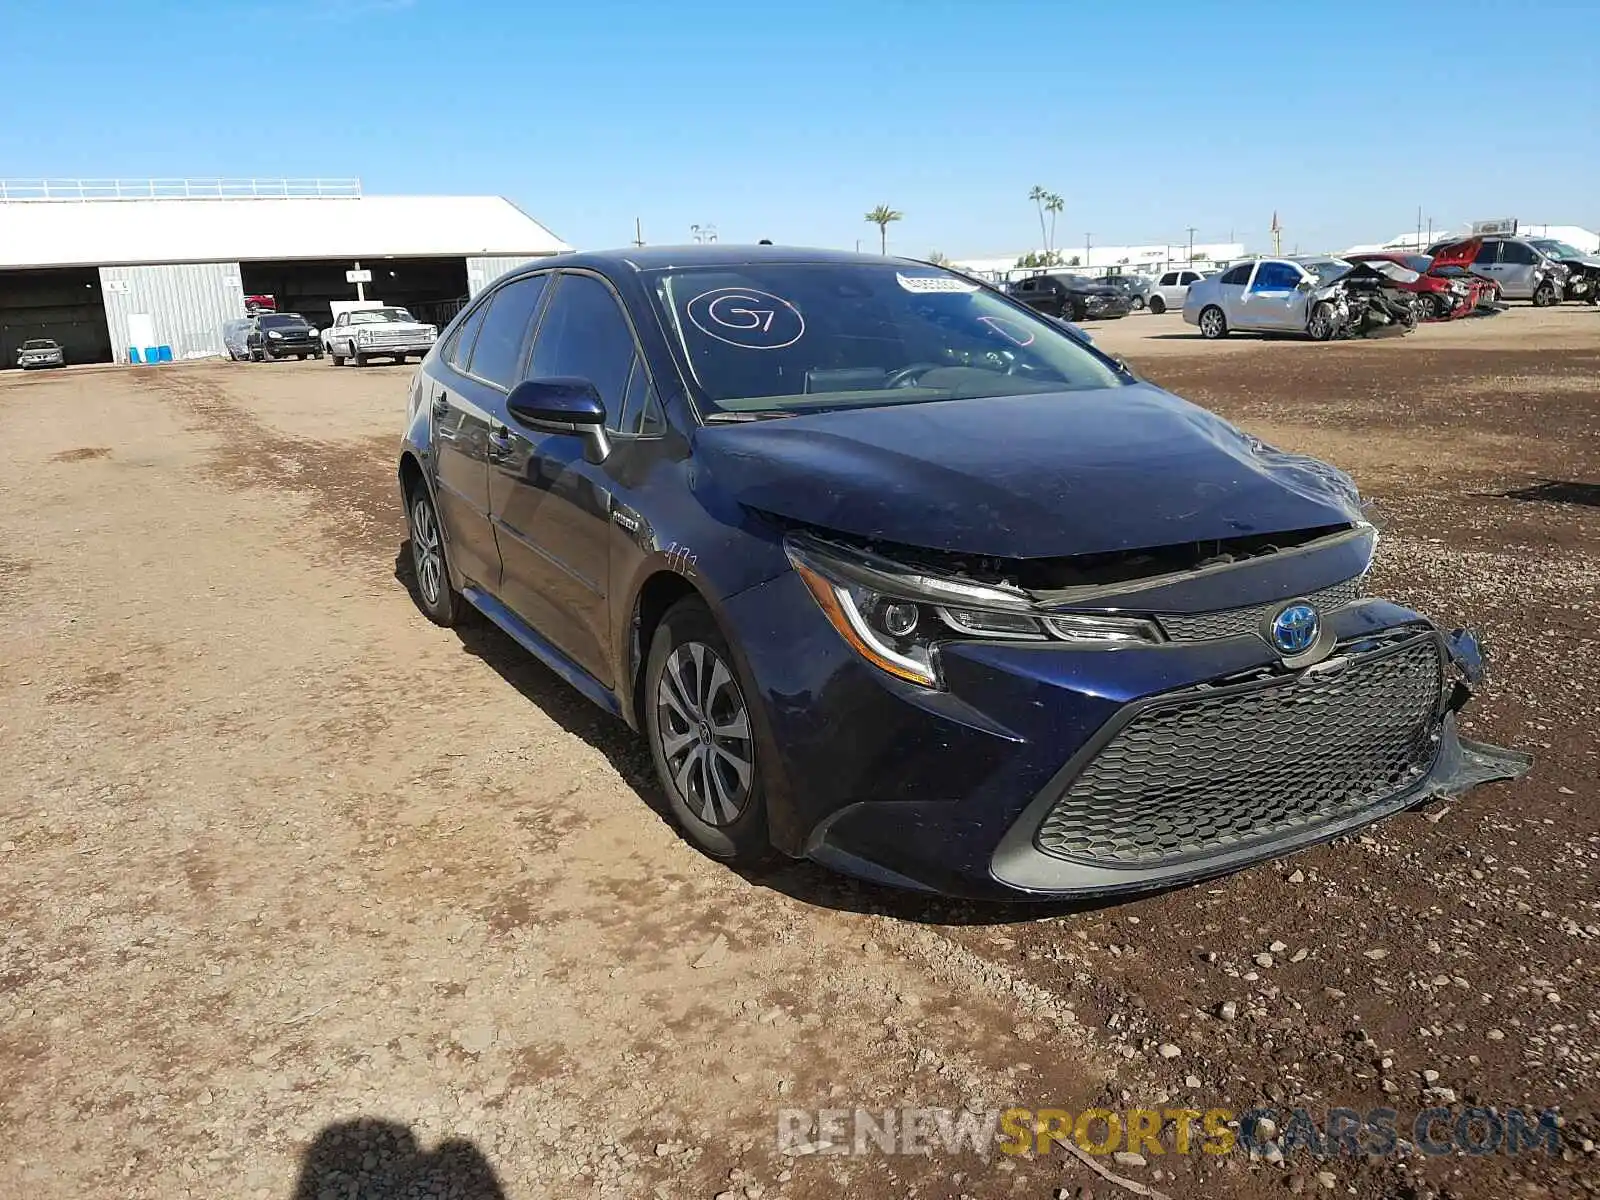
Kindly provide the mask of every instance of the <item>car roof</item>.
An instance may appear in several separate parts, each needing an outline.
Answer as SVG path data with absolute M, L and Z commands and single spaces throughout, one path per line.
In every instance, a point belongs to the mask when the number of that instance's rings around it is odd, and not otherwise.
M 581 268 L 586 267 L 603 271 L 643 271 L 689 267 L 729 267 L 756 264 L 812 264 L 825 263 L 873 265 L 927 266 L 917 260 L 828 249 L 767 245 L 717 244 L 629 247 L 622 249 L 587 251 L 545 257 L 526 264 L 519 275 L 558 267 Z

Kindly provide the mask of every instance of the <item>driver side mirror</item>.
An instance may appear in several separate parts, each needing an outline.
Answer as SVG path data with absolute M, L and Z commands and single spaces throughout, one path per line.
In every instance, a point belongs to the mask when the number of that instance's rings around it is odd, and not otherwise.
M 604 425 L 606 415 L 603 402 L 594 384 L 586 379 L 574 377 L 548 377 L 522 381 L 511 390 L 506 403 L 508 414 L 521 425 L 539 432 L 580 436 L 585 440 L 585 458 L 594 464 L 603 461 L 611 451 Z
M 1315 285 L 1312 279 L 1302 277 L 1296 286 L 1299 291 L 1311 291 Z

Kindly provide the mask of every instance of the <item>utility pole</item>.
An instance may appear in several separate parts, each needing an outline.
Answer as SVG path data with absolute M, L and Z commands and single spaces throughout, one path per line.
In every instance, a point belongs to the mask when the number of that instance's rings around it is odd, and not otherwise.
M 1417 211 L 1417 226 L 1416 228 L 1418 243 L 1417 249 L 1421 250 L 1421 241 L 1423 225 L 1423 207 L 1419 205 Z
M 634 243 L 635 247 L 641 247 L 645 244 L 642 238 L 642 223 L 640 218 L 636 217 L 636 227 Z
M 1430 246 L 1433 240 L 1432 233 L 1433 218 L 1430 215 L 1427 219 L 1427 244 Z
M 1085 255 L 1083 263 L 1083 267 L 1087 269 L 1090 265 L 1092 245 L 1091 237 L 1091 233 L 1085 232 Z
M 1193 263 L 1193 255 L 1194 235 L 1196 231 L 1196 227 L 1187 227 L 1188 241 L 1188 257 L 1187 261 Z

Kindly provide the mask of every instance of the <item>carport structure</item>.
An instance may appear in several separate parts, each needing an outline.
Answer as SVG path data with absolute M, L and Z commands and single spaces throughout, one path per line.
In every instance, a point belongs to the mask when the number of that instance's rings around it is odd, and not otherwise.
M 320 326 L 331 321 L 331 301 L 358 298 L 347 272 L 370 272 L 364 297 L 410 308 L 421 319 L 443 324 L 477 291 L 512 266 L 572 248 L 510 201 L 498 196 L 376 196 L 363 194 L 359 180 L 48 180 L 0 181 L 0 366 L 15 366 L 17 348 L 26 338 L 51 337 L 66 346 L 68 363 L 128 361 L 130 348 L 167 345 L 178 360 L 223 354 L 222 325 L 245 314 L 245 295 L 272 295 L 280 311 L 297 311 Z

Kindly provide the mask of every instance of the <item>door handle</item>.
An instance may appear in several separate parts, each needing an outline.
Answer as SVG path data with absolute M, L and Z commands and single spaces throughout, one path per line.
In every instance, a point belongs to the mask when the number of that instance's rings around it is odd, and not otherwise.
M 491 426 L 488 435 L 488 443 L 491 457 L 503 457 L 510 454 L 513 449 L 513 444 L 510 430 L 503 426 Z

